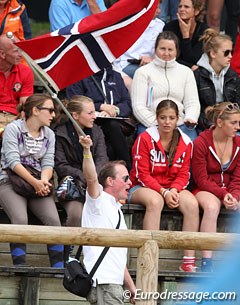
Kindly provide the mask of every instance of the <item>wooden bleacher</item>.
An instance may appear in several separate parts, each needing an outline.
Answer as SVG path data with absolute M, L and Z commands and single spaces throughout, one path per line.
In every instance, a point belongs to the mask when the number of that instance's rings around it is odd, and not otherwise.
M 47 253 L 46 245 L 28 245 L 27 250 L 27 262 L 31 267 L 16 267 L 12 266 L 11 257 L 9 251 L 9 244 L 0 242 L 0 305 L 6 304 L 11 305 L 63 305 L 88 304 L 85 300 L 71 294 L 66 291 L 62 285 L 62 281 L 63 269 L 50 268 Z M 182 258 L 182 250 L 169 250 L 161 249 L 159 256 L 159 266 L 158 271 L 159 291 L 164 291 L 166 288 L 169 291 L 177 291 L 186 284 L 186 280 L 191 279 L 192 285 L 196 284 L 199 279 L 203 279 L 214 280 L 215 274 L 206 274 L 199 272 L 192 274 L 188 274 L 178 271 L 178 267 Z M 127 204 L 122 207 L 128 227 L 132 229 L 141 229 L 143 216 L 145 209 L 140 205 Z M 165 207 L 162 213 L 161 230 L 181 230 L 182 222 L 182 215 L 176 210 L 171 210 Z M 222 209 L 219 219 L 218 228 L 219 232 L 232 232 L 233 230 L 230 225 L 233 220 L 234 213 L 233 212 Z M 129 248 L 128 265 L 131 274 L 135 279 L 136 275 L 136 269 L 137 249 Z M 0 211 L 0 223 L 9 223 L 7 216 L 1 208 Z M 64 211 L 59 206 L 59 212 L 63 223 L 65 216 Z M 214 256 L 217 260 L 221 259 L 222 251 L 217 251 Z M 31 214 L 30 219 L 30 224 L 39 224 Z M 166 303 L 162 302 L 161 304 L 174 304 L 173 303 Z M 200 257 L 200 253 L 198 253 L 198 260 Z

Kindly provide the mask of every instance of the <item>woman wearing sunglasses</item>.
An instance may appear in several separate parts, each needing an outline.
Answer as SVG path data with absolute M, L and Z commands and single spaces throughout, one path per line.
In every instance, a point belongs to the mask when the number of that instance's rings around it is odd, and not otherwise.
M 195 139 L 194 144 L 192 162 L 192 173 L 194 181 L 196 185 L 193 192 L 198 200 L 200 206 L 204 211 L 200 229 L 201 232 L 216 232 L 217 224 L 217 220 L 222 203 L 226 209 L 235 210 L 239 208 L 240 192 L 240 137 L 236 135 L 240 121 L 240 111 L 237 103 L 224 102 L 206 108 L 205 113 L 208 120 L 214 123 L 213 127 L 204 131 Z M 203 251 L 202 266 L 201 264 L 202 271 L 208 272 L 212 270 L 212 251 Z
M 207 106 L 211 106 L 224 101 L 240 103 L 240 80 L 237 74 L 229 67 L 232 56 L 232 49 L 233 45 L 230 37 L 224 34 L 220 34 L 216 31 L 212 29 L 207 29 L 201 38 L 203 42 L 204 53 L 197 64 L 199 67 L 194 73 L 196 79 L 201 107 L 201 112 L 198 123 L 199 130 L 203 130 L 210 127 L 211 123 L 206 119 L 204 111 Z
M 53 175 L 55 144 L 55 137 L 53 132 L 49 127 L 55 116 L 54 104 L 50 96 L 39 94 L 34 94 L 28 98 L 19 110 L 24 112 L 25 118 L 14 121 L 7 125 L 4 131 L 1 154 L 1 163 L 2 169 L 0 173 L 0 204 L 8 216 L 12 224 L 28 225 L 28 219 L 27 210 L 30 209 L 35 216 L 45 225 L 52 226 L 61 226 L 54 199 L 51 195 L 51 191 L 52 185 L 50 181 Z M 35 196 L 27 194 L 21 195 L 15 191 L 15 187 L 11 182 L 7 172 L 11 171 L 30 184 L 35 192 Z M 50 262 L 52 267 L 63 268 L 63 245 L 47 245 Z M 10 246 L 13 263 L 15 265 L 24 265 L 26 262 L 26 245 L 21 243 L 11 243 Z M 36 169 L 40 174 L 40 178 L 36 178 L 30 174 L 26 167 Z
M 146 210 L 143 223 L 143 229 L 152 230 L 159 230 L 161 213 L 162 209 L 165 203 L 170 209 L 178 208 L 183 215 L 183 231 L 198 231 L 199 225 L 199 212 L 197 200 L 186 188 L 188 184 L 190 175 L 189 172 L 192 147 L 192 143 L 189 137 L 181 131 L 181 129 L 176 127 L 179 116 L 178 105 L 171 100 L 163 100 L 158 105 L 156 111 L 156 117 L 158 126 L 149 127 L 145 132 L 141 133 L 134 143 L 132 150 L 133 163 L 129 178 L 132 182 L 132 187 L 129 193 L 129 201 L 132 203 L 140 203 L 146 207 Z M 194 250 L 185 250 L 183 261 L 180 270 L 188 272 L 192 272 L 196 271 L 195 264 Z

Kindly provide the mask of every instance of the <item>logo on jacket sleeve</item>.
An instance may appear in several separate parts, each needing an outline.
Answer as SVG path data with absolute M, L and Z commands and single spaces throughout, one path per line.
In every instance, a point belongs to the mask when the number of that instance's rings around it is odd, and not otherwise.
M 13 91 L 16 92 L 17 92 L 21 91 L 22 85 L 20 82 L 16 82 L 13 87 Z
M 137 161 L 141 160 L 142 158 L 142 156 L 137 154 L 137 155 L 134 156 L 134 160 Z

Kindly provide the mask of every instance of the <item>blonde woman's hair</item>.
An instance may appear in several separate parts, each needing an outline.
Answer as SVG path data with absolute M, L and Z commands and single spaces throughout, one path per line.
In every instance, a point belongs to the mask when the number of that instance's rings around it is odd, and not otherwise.
M 205 110 L 205 114 L 207 119 L 215 125 L 216 125 L 217 119 L 219 119 L 219 118 L 223 120 L 229 119 L 229 115 L 235 114 L 236 113 L 240 113 L 239 105 L 237 103 L 225 102 L 221 102 L 223 103 L 218 103 L 212 106 L 208 106 Z
M 203 50 L 208 56 L 210 58 L 210 53 L 213 49 L 214 52 L 217 52 L 222 42 L 227 40 L 231 42 L 233 42 L 232 41 L 231 37 L 225 34 L 220 33 L 217 31 L 213 29 L 209 28 L 210 29 L 206 29 L 203 34 L 200 38 L 200 41 L 203 41 Z

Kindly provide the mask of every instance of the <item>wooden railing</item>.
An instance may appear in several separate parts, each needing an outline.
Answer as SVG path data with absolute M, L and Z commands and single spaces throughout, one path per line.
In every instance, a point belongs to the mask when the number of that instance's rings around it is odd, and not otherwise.
M 99 246 L 138 248 L 136 286 L 144 292 L 153 292 L 157 291 L 158 275 L 158 263 L 159 249 L 182 249 L 211 250 L 224 249 L 235 243 L 239 243 L 240 239 L 240 234 L 230 233 L 208 233 L 169 231 L 124 230 L 99 229 L 39 226 L 3 224 L 0 227 L 0 242 L 12 242 L 38 244 L 55 244 L 59 243 L 63 244 Z M 137 304 L 142 305 L 156 305 L 156 300 L 149 300 L 145 301 L 138 301 Z

